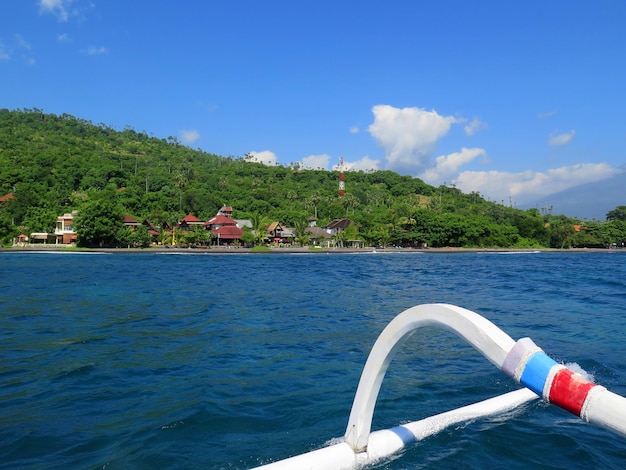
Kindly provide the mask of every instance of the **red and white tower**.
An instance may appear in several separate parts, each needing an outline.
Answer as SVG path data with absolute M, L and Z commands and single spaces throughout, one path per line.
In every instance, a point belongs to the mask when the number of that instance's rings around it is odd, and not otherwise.
M 345 194 L 345 185 L 344 168 L 344 164 L 343 157 L 340 157 L 340 164 L 339 169 L 340 173 L 339 178 L 339 196 L 340 198 L 344 196 Z

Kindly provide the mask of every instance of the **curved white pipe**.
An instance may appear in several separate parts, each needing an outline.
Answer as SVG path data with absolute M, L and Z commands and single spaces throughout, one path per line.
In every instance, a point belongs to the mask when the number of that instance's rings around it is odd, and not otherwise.
M 380 334 L 371 351 L 363 371 L 354 400 L 345 435 L 345 441 L 357 452 L 363 452 L 367 447 L 376 400 L 387 369 L 397 350 L 419 327 L 432 325 L 439 326 L 454 332 L 474 346 L 495 365 L 500 369 L 508 353 L 515 343 L 507 334 L 485 318 L 467 309 L 447 304 L 426 304 L 409 308 L 394 318 Z
M 369 463 L 392 454 L 410 443 L 436 433 L 453 424 L 509 410 L 540 396 L 589 422 L 611 430 L 626 437 L 626 399 L 584 379 L 551 359 L 527 337 L 516 342 L 494 324 L 474 312 L 449 304 L 426 304 L 407 309 L 392 320 L 379 336 L 369 355 L 358 386 L 343 442 L 261 467 L 265 469 L 301 469 L 332 470 L 354 468 L 355 464 Z M 495 365 L 527 388 L 508 393 L 491 399 L 387 430 L 370 433 L 375 403 L 386 371 L 397 349 L 421 326 L 439 326 L 454 332 L 474 346 Z

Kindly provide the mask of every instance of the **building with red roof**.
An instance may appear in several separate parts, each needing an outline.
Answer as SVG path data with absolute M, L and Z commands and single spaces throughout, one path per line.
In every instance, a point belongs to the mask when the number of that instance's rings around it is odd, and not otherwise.
M 56 238 L 56 244 L 69 244 L 77 242 L 77 236 L 74 230 L 73 226 L 73 222 L 74 218 L 77 214 L 77 211 L 73 211 L 72 213 L 67 213 L 61 216 L 57 217 L 56 225 L 54 234 Z
M 188 214 L 179 222 L 178 226 L 181 230 L 186 231 L 192 230 L 193 226 L 201 227 L 205 223 L 192 214 Z
M 234 243 L 236 240 L 240 240 L 244 232 L 242 229 L 237 226 L 237 222 L 228 215 L 224 215 L 232 213 L 232 208 L 228 207 L 229 211 L 224 211 L 225 207 L 223 207 L 218 213 L 218 214 L 205 223 L 204 227 L 216 235 L 218 245 L 225 243 L 228 244 Z

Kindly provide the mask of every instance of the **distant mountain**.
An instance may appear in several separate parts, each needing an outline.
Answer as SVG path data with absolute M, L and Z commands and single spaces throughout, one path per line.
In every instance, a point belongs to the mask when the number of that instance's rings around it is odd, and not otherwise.
M 552 214 L 557 215 L 561 214 L 582 219 L 593 220 L 605 220 L 607 212 L 621 205 L 626 205 L 626 165 L 621 167 L 622 172 L 608 179 L 603 180 L 574 187 L 545 197 L 532 203 L 526 204 L 524 208 L 537 208 L 541 211 L 544 208 L 552 207 Z

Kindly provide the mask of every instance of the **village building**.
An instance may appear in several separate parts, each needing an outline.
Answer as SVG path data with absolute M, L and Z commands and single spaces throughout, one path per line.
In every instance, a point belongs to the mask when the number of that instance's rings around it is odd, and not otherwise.
M 123 221 L 123 225 L 128 228 L 129 228 L 133 231 L 136 231 L 138 227 L 142 225 L 142 224 L 138 222 L 128 214 L 125 214 Z
M 216 236 L 217 245 L 230 245 L 241 239 L 244 233 L 243 229 L 239 227 L 236 220 L 232 219 L 232 208 L 228 206 L 223 206 L 213 218 L 204 223 L 204 227 Z
M 71 244 L 77 242 L 77 236 L 74 230 L 73 224 L 74 218 L 78 212 L 73 210 L 71 213 L 67 213 L 61 216 L 57 217 L 55 231 L 53 235 L 56 239 L 56 244 Z M 31 239 L 31 243 L 33 242 Z M 32 240 L 32 233 L 31 238 Z
M 146 219 L 142 222 L 143 226 L 147 227 L 148 231 L 148 233 L 150 236 L 151 244 L 158 244 L 159 240 L 160 233 L 156 226 L 150 222 Z M 171 227 L 169 230 L 171 231 Z
M 213 243 L 217 246 L 238 244 L 245 233 L 244 228 L 252 229 L 252 222 L 247 219 L 236 220 L 232 218 L 232 207 L 224 205 L 218 210 L 216 215 L 209 220 L 205 222 L 192 214 L 188 214 L 174 227 L 165 221 L 157 226 L 146 219 L 140 223 L 130 215 L 125 213 L 122 222 L 124 226 L 135 232 L 140 227 L 145 226 L 150 236 L 150 244 L 155 245 L 162 243 L 176 245 L 179 240 L 175 229 L 184 232 L 190 232 L 200 228 L 213 233 Z M 317 227 L 317 217 L 309 217 L 305 231 L 311 244 L 320 247 L 344 246 L 344 244 L 354 247 L 362 246 L 362 242 L 358 240 L 346 240 L 342 234 L 353 222 L 349 219 L 336 219 L 323 227 Z M 29 236 L 21 235 L 13 244 L 40 243 L 73 244 L 78 240 L 73 225 L 77 210 L 57 217 L 56 225 L 54 233 L 33 233 Z M 277 246 L 292 246 L 296 240 L 295 230 L 276 221 L 265 227 L 265 242 Z M 8 200 L 11 195 L 5 195 L 2 200 Z
M 354 223 L 348 218 L 343 218 L 341 219 L 335 219 L 328 223 L 324 228 L 327 233 L 336 240 L 337 245 L 342 248 L 347 246 L 354 248 L 363 248 L 363 241 L 358 239 L 346 240 L 344 232 Z
M 310 241 L 314 246 L 325 247 L 331 247 L 331 242 L 332 236 L 324 228 L 314 225 L 310 225 L 304 230 L 309 236 Z
M 178 228 L 184 231 L 188 231 L 193 230 L 193 227 L 202 227 L 205 223 L 192 214 L 188 214 L 178 223 Z

